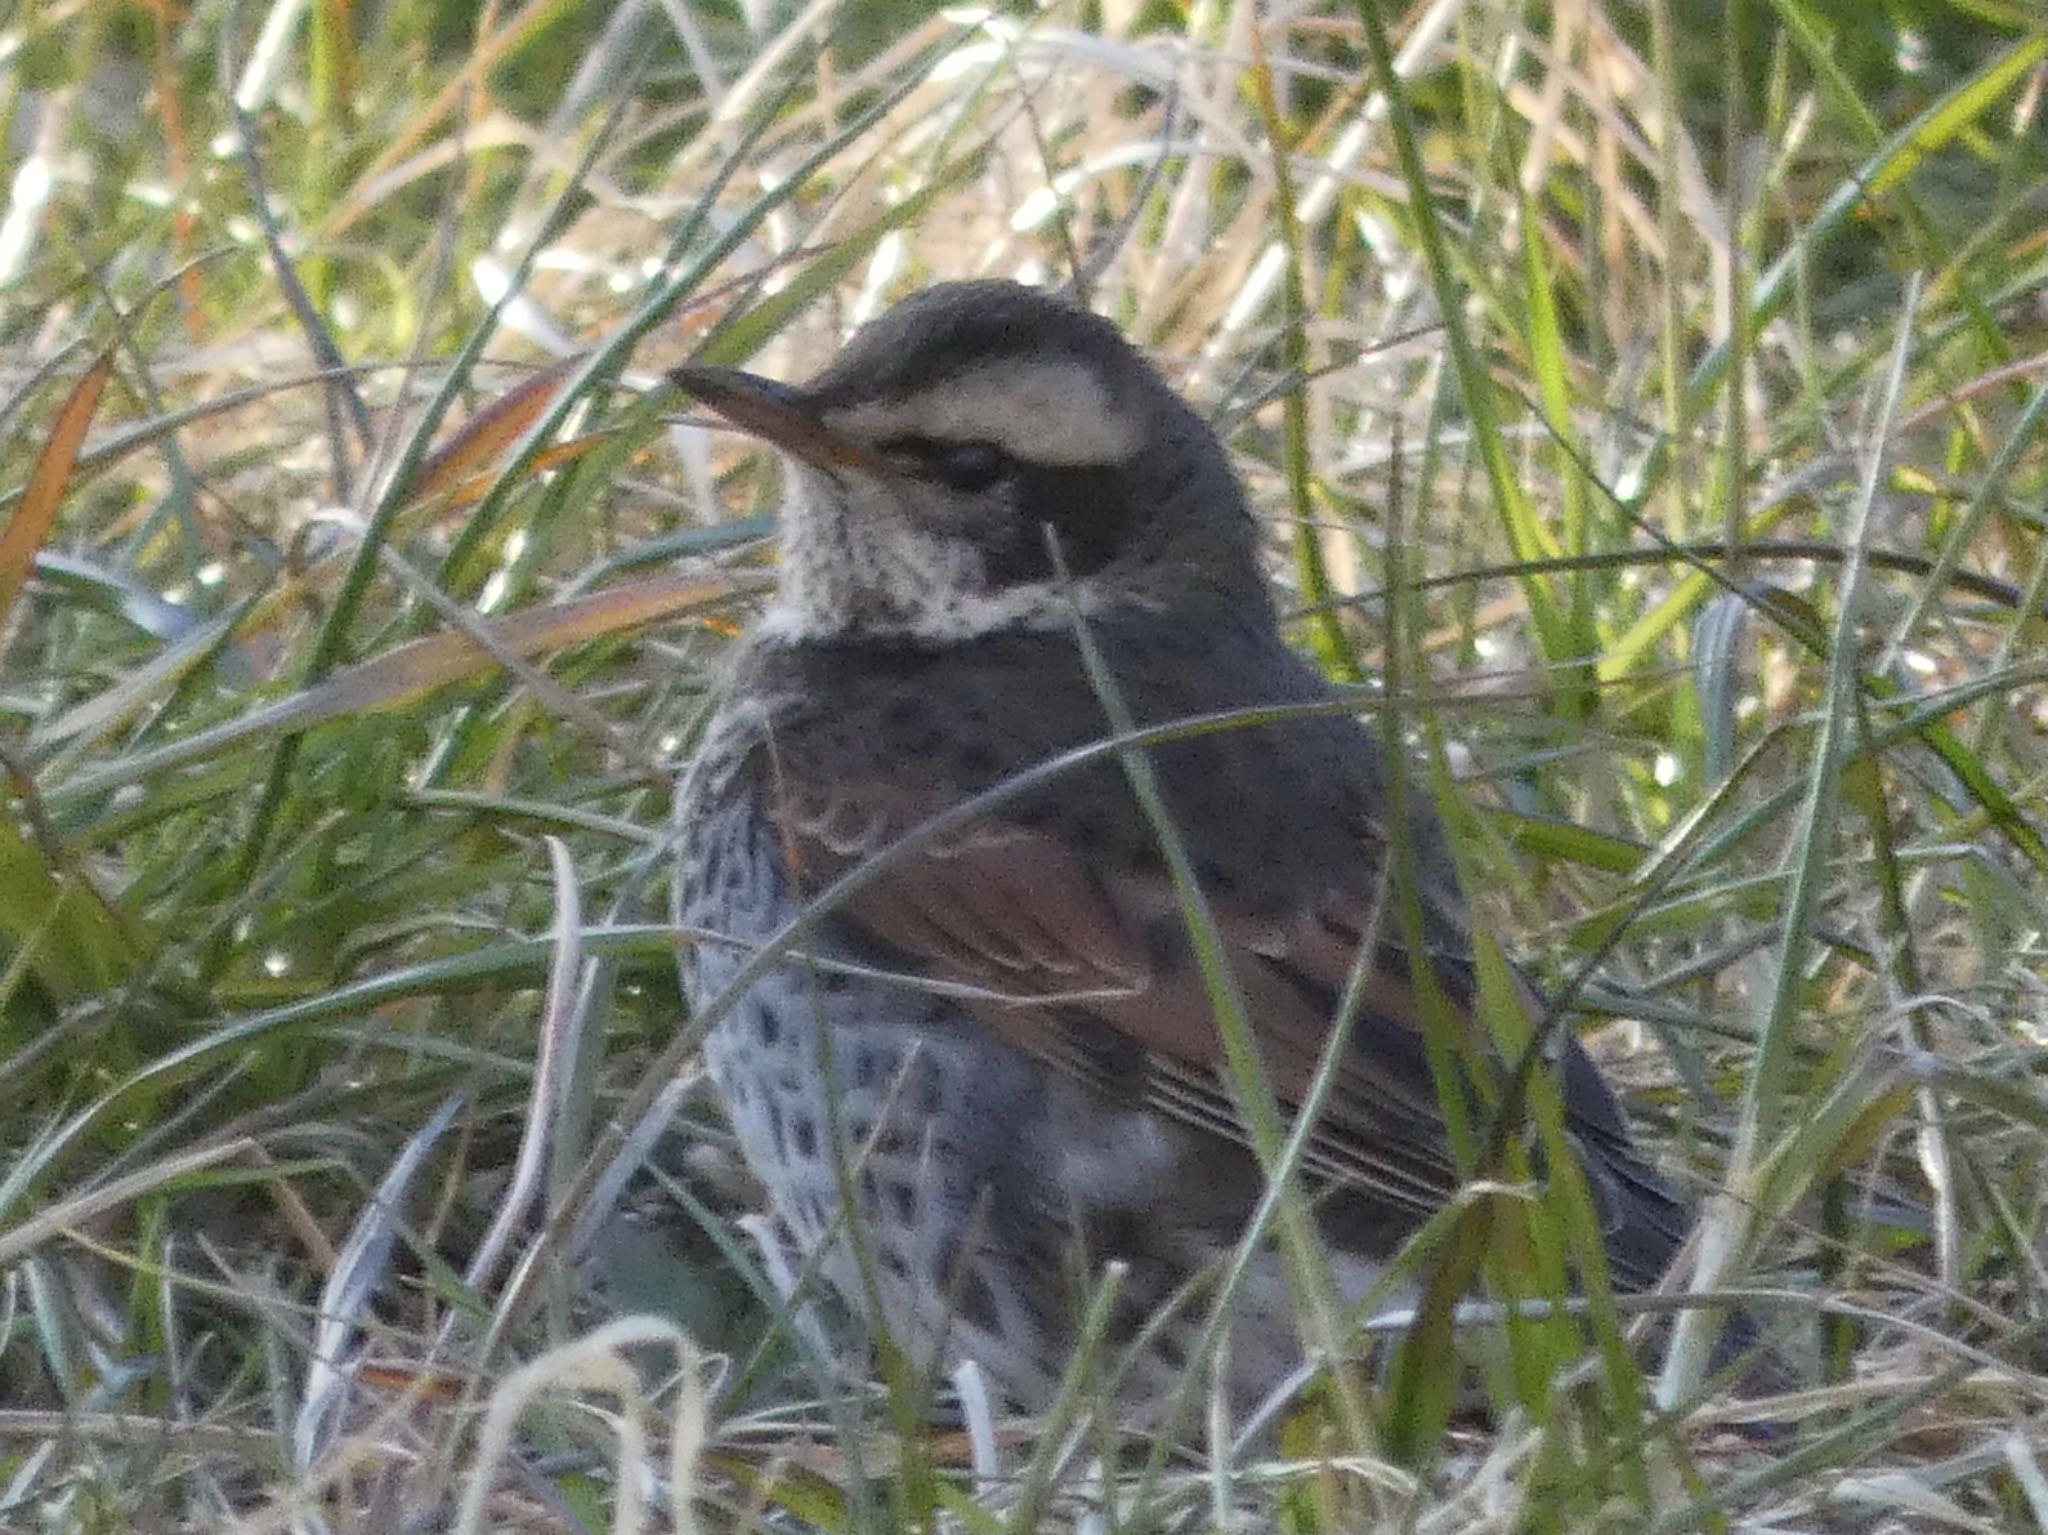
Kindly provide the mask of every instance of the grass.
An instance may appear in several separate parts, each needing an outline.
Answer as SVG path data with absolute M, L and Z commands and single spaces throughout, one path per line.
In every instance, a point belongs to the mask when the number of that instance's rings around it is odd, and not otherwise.
M 1553 6 L 1066 7 L 993 15 L 880 5 L 81 5 L 0 8 L 0 793 L 0 1529 L 385 1529 L 438 1508 L 460 1529 L 1340 1529 L 2048 1528 L 2044 1103 L 2048 505 L 2048 29 L 2019 0 Z M 1560 996 L 1705 1216 L 1694 1285 L 1744 1294 L 1781 1340 L 1783 1389 L 1758 1402 L 1711 1378 L 1701 1314 L 1687 1309 L 1638 1398 L 1618 1350 L 1553 1391 L 1531 1388 L 1555 1331 L 1475 1325 L 1468 1415 L 1432 1354 L 1242 1445 L 1195 1455 L 1129 1441 L 1084 1358 L 1052 1431 L 998 1420 L 967 1380 L 956 1433 L 851 1385 L 744 1227 L 750 1197 L 695 1069 L 665 922 L 669 792 L 728 645 L 767 585 L 773 466 L 680 413 L 659 372 L 687 356 L 800 376 L 857 321 L 924 281 L 982 272 L 1081 283 L 1223 427 L 1272 530 L 1273 572 L 1299 638 L 1337 678 L 1387 678 L 1386 713 L 1450 817 L 1483 921 Z M 1477 1191 L 1416 1244 L 1446 1303 L 1480 1265 L 1498 1293 L 1553 1293 L 1478 1241 L 1523 1203 Z M 1523 1229 L 1554 1245 L 1577 1219 L 1567 1190 Z

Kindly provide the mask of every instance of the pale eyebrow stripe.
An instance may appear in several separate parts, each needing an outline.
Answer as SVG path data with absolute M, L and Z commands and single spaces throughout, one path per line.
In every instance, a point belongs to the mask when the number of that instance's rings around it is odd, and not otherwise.
M 866 403 L 826 414 L 827 426 L 863 442 L 883 443 L 895 438 L 919 437 L 941 442 L 987 442 L 1022 461 L 1065 467 L 1106 466 L 1128 462 L 1141 445 L 1142 431 L 1132 412 L 1119 408 L 1092 368 L 1080 364 L 1023 360 L 992 363 L 976 371 L 947 378 L 903 400 Z

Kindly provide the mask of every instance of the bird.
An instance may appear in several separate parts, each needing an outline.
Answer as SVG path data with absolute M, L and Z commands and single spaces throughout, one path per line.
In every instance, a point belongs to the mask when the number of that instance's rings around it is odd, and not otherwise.
M 801 386 L 702 363 L 669 378 L 715 418 L 776 448 L 786 465 L 774 596 L 741 640 L 679 784 L 673 906 L 687 1004 L 717 1010 L 701 1049 L 742 1154 L 787 1234 L 854 1308 L 932 1371 L 972 1361 L 1023 1409 L 1055 1401 L 1095 1286 L 1113 1263 L 1120 1280 L 1102 1337 L 1120 1353 L 1119 1398 L 1156 1403 L 1201 1362 L 1202 1289 L 1234 1249 L 1266 1190 L 1254 1136 L 1228 1078 L 1213 985 L 1181 896 L 1193 882 L 1273 1096 L 1290 1115 L 1307 1094 L 1356 970 L 1363 983 L 1300 1167 L 1335 1289 L 1355 1306 L 1463 1183 L 1424 1034 L 1423 974 L 1483 1049 L 1473 928 L 1444 826 L 1322 674 L 1289 646 L 1261 568 L 1259 526 L 1225 447 L 1205 420 L 1112 322 L 1051 291 L 992 279 L 935 283 L 885 310 Z M 1610 1277 L 1623 1290 L 1655 1286 L 1686 1240 L 1690 1213 L 1637 1147 L 1616 1096 L 1568 1028 L 1548 1054 L 1568 1143 L 1586 1178 Z M 1258 1252 L 1230 1304 L 1222 1386 L 1238 1411 L 1298 1375 L 1305 1355 L 1280 1257 Z M 1392 907 L 1375 922 L 1394 849 L 1405 846 L 1424 953 L 1411 953 Z M 1113 704 L 1146 738 L 1141 776 L 1114 746 Z M 765 966 L 755 956 L 835 884 L 834 895 Z

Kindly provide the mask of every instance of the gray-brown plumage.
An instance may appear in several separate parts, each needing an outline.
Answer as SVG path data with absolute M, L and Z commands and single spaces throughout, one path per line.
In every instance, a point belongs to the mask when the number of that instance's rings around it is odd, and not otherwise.
M 1254 528 L 1222 447 L 1200 419 L 1107 322 L 1021 286 L 980 281 L 931 288 L 874 323 L 811 385 L 795 389 L 724 369 L 685 368 L 676 380 L 714 410 L 781 447 L 791 467 L 779 599 L 746 642 L 679 798 L 678 922 L 738 939 L 688 949 L 684 985 L 700 1006 L 811 896 L 934 815 L 1111 730 L 1073 634 L 1077 612 L 1139 725 L 1327 698 L 1324 682 L 1282 643 L 1255 563 Z M 1261 1185 L 1220 1071 L 1219 1035 L 1160 848 L 1119 764 L 1108 757 L 1035 788 L 895 864 L 828 916 L 795 959 L 760 980 L 711 1033 L 705 1052 L 747 1158 L 802 1245 L 823 1241 L 839 1206 L 834 1124 L 871 1243 L 882 1318 L 903 1343 L 937 1362 L 972 1355 L 1025 1404 L 1044 1402 L 1066 1363 L 1092 1278 L 1110 1258 L 1128 1264 L 1118 1339 L 1231 1249 Z M 1275 1091 L 1297 1100 L 1318 1062 L 1380 884 L 1392 807 L 1376 740 L 1351 717 L 1329 714 L 1193 735 L 1148 750 L 1165 805 L 1218 922 Z M 1398 1248 L 1459 1186 L 1422 1040 L 1410 966 L 1388 920 L 1334 1091 L 1305 1164 L 1342 1290 L 1356 1300 Z M 1615 1101 L 1576 1042 L 1565 1040 L 1556 1071 L 1570 1129 L 1604 1220 L 1610 1270 L 1629 1288 L 1655 1283 L 1684 1237 L 1686 1214 L 1633 1148 Z M 1417 802 L 1407 816 L 1434 973 L 1458 1008 L 1473 1003 L 1466 910 L 1435 818 Z M 1229 1387 L 1240 1404 L 1269 1388 L 1301 1357 L 1276 1262 L 1258 1267 L 1233 1318 Z M 1182 1370 L 1199 1307 L 1136 1358 L 1126 1396 L 1150 1397 Z M 866 1293 L 843 1241 L 825 1264 L 849 1298 Z

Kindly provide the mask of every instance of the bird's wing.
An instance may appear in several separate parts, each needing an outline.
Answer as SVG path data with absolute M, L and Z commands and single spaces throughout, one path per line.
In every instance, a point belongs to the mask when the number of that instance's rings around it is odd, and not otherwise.
M 855 894 L 838 916 L 883 950 L 884 964 L 979 990 L 969 1007 L 1027 1051 L 1110 1093 L 1135 1092 L 1155 1108 L 1243 1141 L 1231 1100 L 1214 1075 L 1223 1062 L 1213 1003 L 1187 937 L 1185 920 L 1168 879 L 1154 874 L 1104 873 L 1046 831 L 996 821 L 944 846 L 907 857 Z M 1418 1213 L 1438 1208 L 1458 1181 L 1443 1140 L 1433 1082 L 1415 1044 L 1407 988 L 1382 969 L 1369 980 L 1359 1046 L 1346 1057 L 1343 1086 L 1310 1157 L 1327 1175 L 1374 1187 Z M 1356 943 L 1344 945 L 1340 924 L 1354 915 L 1333 901 L 1325 917 L 1304 912 L 1296 930 L 1234 910 L 1227 900 L 1211 902 L 1227 957 L 1277 1093 L 1299 1100 L 1316 1066 Z M 822 883 L 884 847 L 908 826 L 892 815 L 870 819 L 868 835 L 850 842 L 830 830 L 845 823 L 846 784 L 821 800 L 785 793 L 777 816 L 786 849 L 801 877 Z M 1399 1030 L 1394 1049 L 1380 1035 Z
M 1099 855 L 1090 842 L 1128 849 L 1149 833 L 1111 763 L 1063 799 L 1062 785 L 888 861 L 834 916 L 873 948 L 884 967 L 977 989 L 966 1006 L 1025 1050 L 1093 1087 L 1242 1143 L 1248 1137 L 1218 1072 L 1224 1062 L 1215 1012 L 1173 885 L 1158 861 Z M 1273 1090 L 1290 1104 L 1305 1095 L 1369 926 L 1381 848 L 1354 826 L 1349 845 L 1308 857 L 1296 843 L 1316 833 L 1283 817 L 1264 828 L 1264 849 L 1188 825 L 1185 836 Z M 1402 1230 L 1443 1205 L 1459 1187 L 1405 952 L 1383 940 L 1362 985 L 1363 1004 L 1305 1163 L 1311 1173 L 1405 1217 L 1384 1224 Z M 764 760 L 762 790 L 801 888 L 811 895 L 959 799 L 956 786 L 915 769 L 865 779 L 796 738 Z M 1684 1214 L 1635 1156 L 1611 1096 L 1574 1043 L 1561 1086 L 1626 1279 L 1652 1283 L 1684 1230 Z M 1474 987 L 1456 888 L 1425 891 L 1438 979 L 1456 1009 L 1469 1010 Z M 1233 763 L 1203 761 L 1200 746 L 1173 761 L 1166 782 L 1233 771 Z M 1352 875 L 1303 881 L 1276 904 L 1270 871 L 1290 867 Z M 1361 782 L 1358 815 L 1376 814 L 1376 785 Z M 1256 872 L 1229 866 L 1241 857 L 1256 858 Z M 1321 840 L 1346 839 L 1342 819 Z M 1283 730 L 1260 749 L 1285 750 Z
M 966 1006 L 1025 1050 L 1097 1089 L 1242 1143 L 1247 1137 L 1227 1088 L 1216 1016 L 1160 846 L 1116 759 L 1104 757 L 1005 799 L 965 828 L 888 853 L 921 824 L 1106 731 L 1102 701 L 1064 636 L 1014 635 L 947 650 L 773 647 L 754 652 L 746 680 L 753 697 L 771 700 L 750 765 L 751 793 L 775 823 L 801 894 L 813 898 L 842 873 L 887 854 L 828 921 L 886 968 L 978 989 Z M 1144 758 L 1214 921 L 1271 1087 L 1290 1104 L 1304 1097 L 1375 916 L 1394 812 L 1376 741 L 1348 716 L 1307 712 L 1246 727 L 1206 730 L 1148 747 Z M 1315 1129 L 1308 1166 L 1321 1179 L 1355 1192 L 1394 1234 L 1442 1205 L 1459 1187 L 1395 906 L 1382 921 L 1337 1081 Z M 1098 633 L 1132 714 L 1162 724 L 1239 707 L 1327 703 L 1327 688 L 1258 622 L 1237 628 L 1166 623 Z M 1653 1283 L 1684 1237 L 1686 1213 L 1634 1151 L 1617 1104 L 1574 1038 L 1565 1038 L 1556 1080 L 1607 1229 L 1610 1255 L 1625 1282 Z M 1422 931 L 1430 970 L 1482 1059 L 1489 1033 L 1472 1015 L 1476 990 L 1467 914 L 1440 825 L 1419 803 L 1405 815 Z

